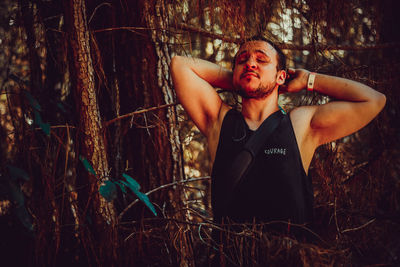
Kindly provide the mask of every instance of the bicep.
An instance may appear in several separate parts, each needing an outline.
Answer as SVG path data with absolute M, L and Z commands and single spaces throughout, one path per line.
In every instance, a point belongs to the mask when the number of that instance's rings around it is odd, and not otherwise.
M 173 61 L 171 65 L 171 71 L 175 89 L 178 98 L 185 110 L 202 133 L 206 135 L 208 128 L 218 117 L 222 103 L 221 99 L 213 87 L 208 82 L 201 78 L 192 70 L 187 66 Z
M 318 145 L 330 142 L 349 135 L 357 131 L 368 124 L 380 111 L 383 106 L 378 103 L 372 102 L 358 102 L 334 101 L 327 104 L 321 105 L 316 108 L 310 123 L 311 128 L 318 140 Z

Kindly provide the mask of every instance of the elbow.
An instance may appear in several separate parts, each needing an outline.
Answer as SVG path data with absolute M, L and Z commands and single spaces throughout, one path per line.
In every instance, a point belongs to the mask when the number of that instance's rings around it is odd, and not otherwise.
M 174 71 L 178 66 L 182 65 L 183 59 L 183 57 L 181 56 L 176 55 L 172 57 L 170 65 L 171 71 Z
M 185 56 L 180 56 L 176 55 L 172 57 L 170 64 L 170 71 L 172 75 L 173 78 L 180 73 L 185 69 L 188 68 L 188 63 Z
M 173 56 L 171 60 L 170 65 L 171 72 L 173 72 L 176 67 L 177 63 L 178 60 L 179 62 L 179 56 Z
M 384 107 L 386 103 L 386 96 L 382 93 L 375 91 L 374 95 L 368 100 L 370 107 L 371 111 L 375 113 L 376 115 L 381 112 Z
M 172 57 L 171 61 L 171 65 L 177 64 L 175 63 L 180 60 L 181 56 L 176 55 Z
M 382 93 L 378 92 L 378 95 L 376 101 L 379 111 L 381 111 L 384 107 L 386 103 L 386 96 Z
M 178 72 L 177 69 L 181 64 L 178 62 L 181 61 L 181 57 L 179 56 L 175 56 L 171 59 L 170 66 L 170 71 L 172 75 L 173 79 L 175 75 Z

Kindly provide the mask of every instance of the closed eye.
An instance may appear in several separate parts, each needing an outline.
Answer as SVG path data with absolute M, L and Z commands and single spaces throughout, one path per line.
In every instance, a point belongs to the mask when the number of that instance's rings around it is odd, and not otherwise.
M 244 56 L 240 56 L 237 60 L 237 64 L 243 64 L 248 60 L 249 56 L 243 55 Z
M 270 58 L 262 54 L 263 55 L 259 55 L 257 58 L 257 61 L 261 63 L 269 63 L 271 61 Z
M 258 62 L 267 63 L 271 62 L 271 60 L 269 56 L 263 51 L 261 50 L 257 50 L 256 53 L 256 58 Z
M 256 51 L 256 54 L 254 55 L 249 54 L 251 53 L 245 52 L 241 53 L 238 57 L 236 61 L 236 64 L 243 64 L 247 62 L 249 60 L 250 56 L 255 56 L 256 61 L 260 63 L 265 64 L 271 62 L 271 61 L 268 55 L 267 56 L 264 52 Z

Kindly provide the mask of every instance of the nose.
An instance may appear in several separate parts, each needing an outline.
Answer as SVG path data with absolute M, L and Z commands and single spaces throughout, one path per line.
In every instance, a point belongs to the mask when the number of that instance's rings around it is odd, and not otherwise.
M 246 61 L 245 68 L 249 70 L 253 70 L 256 69 L 257 65 L 256 66 L 256 61 L 251 57 Z

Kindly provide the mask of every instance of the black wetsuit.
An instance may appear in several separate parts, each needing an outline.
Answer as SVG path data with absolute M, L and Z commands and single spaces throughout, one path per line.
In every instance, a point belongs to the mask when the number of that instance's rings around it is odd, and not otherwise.
M 222 207 L 223 199 L 227 197 L 226 183 L 232 182 L 227 174 L 230 167 L 236 156 L 253 132 L 248 127 L 241 113 L 233 109 L 226 114 L 223 121 L 217 150 L 212 172 L 212 204 L 215 222 L 221 222 L 222 217 L 227 217 L 236 222 L 252 222 L 254 217 L 259 222 L 264 222 L 281 220 L 299 224 L 310 222 L 312 218 L 313 195 L 311 181 L 305 172 L 302 164 L 299 150 L 289 115 L 284 115 L 277 129 L 270 135 L 262 146 L 253 164 L 242 182 L 234 192 L 233 199 L 226 207 Z

